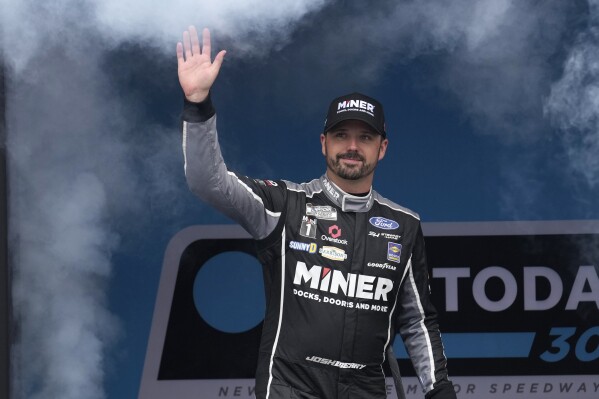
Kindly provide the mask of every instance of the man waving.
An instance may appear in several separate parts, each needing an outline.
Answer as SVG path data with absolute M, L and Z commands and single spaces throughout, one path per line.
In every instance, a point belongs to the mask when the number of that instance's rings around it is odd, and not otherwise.
M 254 179 L 228 170 L 222 157 L 218 142 L 215 110 L 210 98 L 210 90 L 218 74 L 225 55 L 221 50 L 212 61 L 209 30 L 204 29 L 202 47 L 195 28 L 190 27 L 177 47 L 179 80 L 185 96 L 182 127 L 186 178 L 190 189 L 199 197 L 243 226 L 255 239 L 258 255 L 264 269 L 267 305 L 256 373 L 256 397 L 270 399 L 313 398 L 386 399 L 385 378 L 382 367 L 397 332 L 401 334 L 427 398 L 456 398 L 453 387 L 447 376 L 446 362 L 434 308 L 430 300 L 424 241 L 418 214 L 382 196 L 372 188 L 374 172 L 379 161 L 384 158 L 388 144 L 383 108 L 377 100 L 360 93 L 352 93 L 338 97 L 331 102 L 320 137 L 322 152 L 326 162 L 326 171 L 322 176 L 301 184 L 284 180 Z

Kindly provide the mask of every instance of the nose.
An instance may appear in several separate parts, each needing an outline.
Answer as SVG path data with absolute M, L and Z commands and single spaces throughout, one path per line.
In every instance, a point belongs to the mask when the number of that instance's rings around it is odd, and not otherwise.
M 352 136 L 349 137 L 348 142 L 348 149 L 354 151 L 358 149 L 358 138 L 352 135 Z

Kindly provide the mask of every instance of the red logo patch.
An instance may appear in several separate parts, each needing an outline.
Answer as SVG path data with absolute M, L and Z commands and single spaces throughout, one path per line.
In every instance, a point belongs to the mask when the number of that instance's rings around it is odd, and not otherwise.
M 341 229 L 336 225 L 332 225 L 334 226 L 330 226 L 328 230 L 329 235 L 333 238 L 337 238 L 341 236 Z

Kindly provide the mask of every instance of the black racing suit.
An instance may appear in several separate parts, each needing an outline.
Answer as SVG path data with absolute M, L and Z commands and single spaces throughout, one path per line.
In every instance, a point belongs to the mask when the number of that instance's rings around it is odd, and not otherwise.
M 243 226 L 256 239 L 260 261 L 263 265 L 267 303 L 256 374 L 256 397 L 272 399 L 286 398 L 386 398 L 385 378 L 382 367 L 387 347 L 392 344 L 397 329 L 401 335 L 427 397 L 442 387 L 452 386 L 447 380 L 446 361 L 434 310 L 430 300 L 424 242 L 418 215 L 388 200 L 372 190 L 365 196 L 353 196 L 342 191 L 324 175 L 307 183 L 298 184 L 281 180 L 260 180 L 238 175 L 227 170 L 220 151 L 216 129 L 216 116 L 211 100 L 198 104 L 186 102 L 183 115 L 183 144 L 186 177 L 189 186 L 196 195 Z

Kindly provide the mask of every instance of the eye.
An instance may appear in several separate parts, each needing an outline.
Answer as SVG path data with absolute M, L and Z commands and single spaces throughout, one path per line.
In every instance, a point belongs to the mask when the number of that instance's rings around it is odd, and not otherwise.
M 364 134 L 360 137 L 363 142 L 369 142 L 373 140 L 374 138 L 375 137 L 371 134 Z

